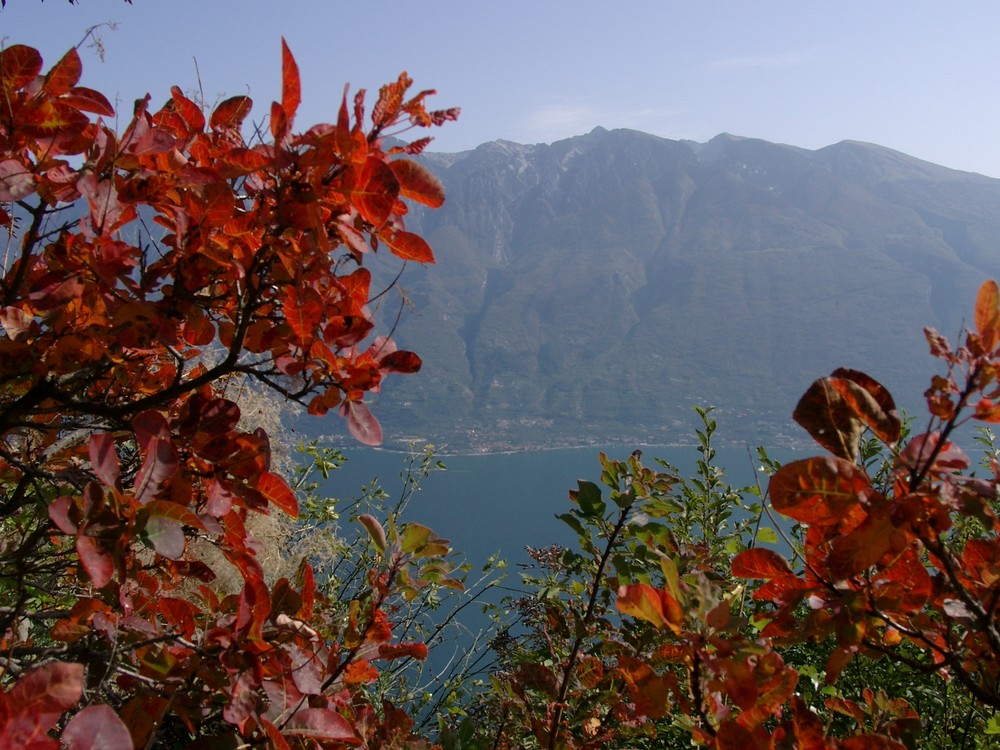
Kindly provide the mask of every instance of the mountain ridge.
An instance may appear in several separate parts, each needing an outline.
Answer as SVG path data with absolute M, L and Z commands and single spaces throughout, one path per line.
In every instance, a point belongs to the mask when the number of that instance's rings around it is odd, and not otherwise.
M 984 278 L 1000 275 L 1000 180 L 943 167 L 873 144 L 845 140 L 815 151 L 722 133 L 704 144 L 666 139 L 632 130 L 597 130 L 552 144 L 527 145 L 497 140 L 457 154 L 427 154 L 423 159 L 445 186 L 448 201 L 437 211 L 413 210 L 407 226 L 428 238 L 439 262 L 433 267 L 407 267 L 401 283 L 412 306 L 396 334 L 400 344 L 422 354 L 424 372 L 388 383 L 377 407 L 393 444 L 419 437 L 465 450 L 620 442 L 668 443 L 687 438 L 691 405 L 715 404 L 734 441 L 793 442 L 799 438 L 789 416 L 799 395 L 814 379 L 841 365 L 866 370 L 916 411 L 934 366 L 920 332 L 928 324 L 954 337 L 970 312 L 977 286 Z

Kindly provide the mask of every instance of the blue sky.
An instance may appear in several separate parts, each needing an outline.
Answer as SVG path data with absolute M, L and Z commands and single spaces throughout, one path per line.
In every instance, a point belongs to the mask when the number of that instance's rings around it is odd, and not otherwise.
M 587 132 L 596 126 L 634 128 L 666 137 L 705 141 L 722 131 L 815 149 L 847 138 L 874 142 L 951 167 L 1000 177 L 1000 43 L 1000 3 L 983 1 L 781 2 L 560 1 L 380 0 L 134 0 L 132 7 L 118 0 L 80 0 L 76 7 L 62 0 L 9 0 L 0 14 L 0 38 L 39 47 L 48 65 L 79 40 L 88 26 L 112 20 L 118 29 L 102 31 L 104 63 L 93 50 L 84 50 L 84 84 L 119 98 L 128 114 L 132 100 L 148 92 L 160 103 L 174 83 L 189 91 L 198 89 L 197 67 L 206 100 L 249 91 L 261 118 L 280 91 L 280 38 L 284 34 L 299 63 L 303 80 L 303 103 L 297 122 L 302 127 L 334 118 L 344 83 L 373 89 L 407 69 L 419 88 L 437 88 L 436 107 L 462 106 L 462 118 L 438 131 L 434 150 L 457 151 L 499 138 L 526 143 L 547 142 Z

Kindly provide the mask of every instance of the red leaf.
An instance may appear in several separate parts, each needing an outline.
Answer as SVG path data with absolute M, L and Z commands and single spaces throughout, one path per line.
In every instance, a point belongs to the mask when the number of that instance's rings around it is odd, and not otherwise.
M 390 166 L 399 181 L 401 195 L 433 208 L 438 208 L 443 204 L 445 196 L 443 187 L 437 178 L 425 167 L 417 162 L 407 159 L 398 159 L 390 162 Z
M 25 739 L 44 737 L 46 732 L 57 722 L 62 713 L 78 703 L 82 695 L 84 670 L 82 665 L 62 662 L 51 662 L 29 672 L 18 680 L 6 695 L 0 694 L 0 708 L 7 719 L 2 728 L 4 738 L 21 737 Z
M 631 658 L 623 654 L 618 656 L 618 673 L 624 680 L 626 687 L 639 715 L 655 719 L 663 717 L 670 708 L 670 692 L 677 689 L 676 677 L 671 674 L 659 675 L 646 663 L 640 660 Z
M 120 471 L 115 439 L 110 433 L 94 433 L 91 437 L 89 443 L 89 459 L 96 476 L 106 487 L 113 488 L 117 487 Z
M 76 549 L 84 568 L 91 579 L 95 587 L 99 589 L 107 585 L 110 581 L 114 572 L 114 562 L 111 556 L 100 544 L 98 540 L 91 536 L 81 535 L 76 538 Z
M 289 127 L 288 119 L 281 105 L 276 102 L 272 102 L 271 108 L 270 125 L 271 132 L 276 143 L 283 142 Z
M 301 100 L 301 92 L 299 70 L 294 58 L 284 38 L 282 38 L 282 107 L 289 124 L 294 118 Z
M 825 736 L 822 720 L 808 708 L 803 700 L 797 696 L 793 696 L 791 702 L 792 716 L 788 726 L 795 741 L 794 746 L 799 750 L 827 750 L 828 746 Z
M 70 516 L 70 511 L 74 509 L 71 499 L 66 496 L 61 496 L 49 503 L 48 512 L 50 518 L 60 530 L 69 535 L 76 535 L 78 527 L 77 524 Z
M 279 476 L 270 472 L 265 472 L 261 476 L 256 489 L 273 505 L 293 518 L 298 518 L 298 510 L 297 501 L 294 494 L 283 479 Z
M 340 407 L 340 415 L 346 418 L 349 430 L 352 436 L 362 444 L 370 446 L 377 446 L 382 443 L 383 435 L 380 424 L 363 403 L 358 401 L 344 401 Z
M 135 496 L 140 503 L 146 503 L 152 500 L 160 490 L 163 483 L 177 471 L 178 463 L 175 451 L 168 439 L 153 437 L 149 442 L 144 462 L 136 476 L 134 487 Z
M 341 392 L 339 386 L 333 386 L 322 393 L 315 396 L 308 405 L 307 410 L 310 415 L 321 416 L 327 414 L 329 410 L 341 403 Z
M 137 415 L 132 421 L 132 427 L 141 451 L 148 452 L 153 438 L 168 439 L 170 434 L 169 425 L 165 417 L 160 412 L 149 410 Z
M 880 609 L 887 610 L 898 607 L 903 607 L 915 611 L 921 609 L 932 594 L 932 578 L 915 548 L 911 546 L 898 556 L 894 562 L 883 570 L 873 582 L 873 588 Z M 966 546 L 966 552 L 970 546 L 975 540 L 971 540 Z M 963 563 L 970 564 L 963 556 Z M 998 558 L 994 557 L 991 562 Z
M 863 470 L 855 464 L 840 458 L 826 457 L 815 457 L 786 464 L 771 478 L 769 492 L 774 508 L 783 514 L 803 523 L 816 524 L 833 524 L 844 521 L 860 522 L 866 514 L 860 506 L 861 495 L 871 490 L 869 481 Z
M 857 646 L 839 646 L 832 651 L 827 661 L 826 668 L 826 683 L 830 685 L 834 684 L 837 680 L 842 672 L 852 660 L 857 650 Z
M 415 353 L 403 350 L 399 350 L 390 353 L 378 359 L 379 369 L 384 372 L 396 372 L 406 374 L 410 374 L 418 372 L 422 365 L 422 361 Z
M 68 93 L 78 82 L 82 73 L 82 64 L 79 56 L 75 48 L 71 48 L 46 74 L 43 89 L 47 93 L 54 96 L 58 96 Z
M 116 114 L 113 106 L 102 93 L 86 87 L 74 87 L 66 94 L 60 97 L 60 102 L 80 111 L 89 112 L 108 117 L 112 117 Z
M 215 129 L 229 128 L 235 130 L 239 130 L 243 122 L 252 109 L 253 103 L 249 97 L 240 95 L 225 100 L 219 104 L 213 112 L 210 119 L 210 128 Z
M 228 722 L 235 724 L 241 723 L 257 710 L 260 700 L 257 691 L 259 683 L 250 669 L 240 673 L 235 679 L 229 701 L 223 710 L 223 718 Z
M 732 561 L 732 573 L 735 577 L 767 580 L 792 576 L 793 572 L 786 559 L 772 550 L 757 548 L 740 552 Z
M 351 741 L 358 738 L 351 723 L 335 711 L 329 709 L 315 708 L 306 708 L 298 711 L 290 717 L 284 726 L 284 731 L 289 734 L 302 735 L 322 739 Z
M 380 238 L 395 255 L 405 260 L 423 263 L 434 263 L 433 253 L 428 243 L 419 235 L 405 231 L 390 231 L 379 234 Z
M 859 526 L 848 533 L 833 540 L 828 560 L 830 572 L 838 579 L 845 580 L 862 573 L 875 564 L 888 552 L 900 552 L 905 545 L 906 539 L 902 532 L 889 521 L 888 509 L 882 508 L 877 512 L 869 514 Z
M 22 88 L 34 80 L 40 73 L 43 62 L 40 53 L 33 48 L 18 44 L 0 50 L 0 85 L 8 92 Z
M 244 637 L 257 641 L 261 639 L 263 626 L 270 613 L 270 598 L 267 586 L 263 579 L 263 572 L 259 563 L 250 554 L 244 554 L 238 557 L 230 558 L 240 571 L 245 581 L 239 597 L 236 624 L 238 630 L 245 631 Z
M 714 750 L 748 750 L 762 747 L 759 743 L 755 743 L 749 730 L 731 720 L 722 723 L 717 730 L 715 740 L 712 746 Z
M 175 110 L 181 117 L 187 126 L 189 131 L 189 135 L 203 131 L 205 126 L 205 118 L 200 108 L 192 101 L 185 96 L 179 87 L 172 85 L 171 90 L 172 100 Z
M 396 120 L 403 102 L 403 97 L 413 81 L 404 70 L 396 81 L 381 86 L 378 99 L 372 110 L 372 121 L 376 126 L 381 127 L 392 125 Z
M 125 750 L 133 747 L 130 731 L 110 706 L 102 704 L 89 706 L 78 713 L 69 721 L 61 735 L 62 742 L 66 745 L 68 750 Z
M 26 117 L 25 129 L 35 136 L 44 138 L 79 134 L 89 123 L 88 118 L 74 107 L 69 105 L 63 98 L 39 100 L 31 108 Z

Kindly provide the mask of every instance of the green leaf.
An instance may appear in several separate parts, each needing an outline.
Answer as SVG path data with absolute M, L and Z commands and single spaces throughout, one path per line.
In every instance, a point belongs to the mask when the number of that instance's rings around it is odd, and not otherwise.
M 774 544 L 778 543 L 779 539 L 777 532 L 772 527 L 762 527 L 757 531 L 756 538 L 757 543 Z
M 1000 713 L 998 713 L 993 715 L 987 723 L 983 733 L 989 735 L 995 735 L 1000 734 Z
M 572 529 L 581 539 L 585 537 L 589 539 L 589 533 L 575 516 L 570 513 L 565 513 L 556 515 L 556 518 L 560 520 Z
M 410 523 L 404 529 L 401 538 L 400 546 L 403 552 L 408 553 L 414 553 L 426 546 L 432 535 L 432 531 L 428 527 L 415 523 Z
M 592 482 L 582 480 L 578 480 L 578 485 L 579 489 L 575 491 L 570 491 L 570 497 L 578 503 L 585 516 L 589 518 L 599 517 L 603 517 L 606 510 L 606 505 L 602 497 L 601 490 Z

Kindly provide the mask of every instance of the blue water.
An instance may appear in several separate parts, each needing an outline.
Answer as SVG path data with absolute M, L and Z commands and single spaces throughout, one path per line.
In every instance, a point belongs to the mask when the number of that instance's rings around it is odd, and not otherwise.
M 601 471 L 597 448 L 574 448 L 499 454 L 440 457 L 447 469 L 426 476 L 404 513 L 404 520 L 420 522 L 432 528 L 438 535 L 450 539 L 453 547 L 476 565 L 497 551 L 513 563 L 524 559 L 524 546 L 544 547 L 554 543 L 572 544 L 575 536 L 556 516 L 569 510 L 568 491 L 576 488 L 578 478 L 599 483 Z M 323 489 L 331 497 L 350 498 L 358 488 L 376 478 L 389 493 L 398 495 L 405 456 L 399 453 L 369 449 L 349 449 L 343 452 L 349 458 L 345 466 L 333 473 Z M 736 487 L 755 483 L 756 455 L 745 448 L 719 448 L 715 462 L 726 470 L 726 481 Z M 692 475 L 699 456 L 695 447 L 643 448 L 643 464 L 654 467 L 654 458 L 662 458 L 677 467 L 685 477 Z M 605 450 L 610 458 L 625 460 L 631 450 L 611 447 Z M 786 450 L 772 452 L 772 457 L 785 462 L 797 456 Z

